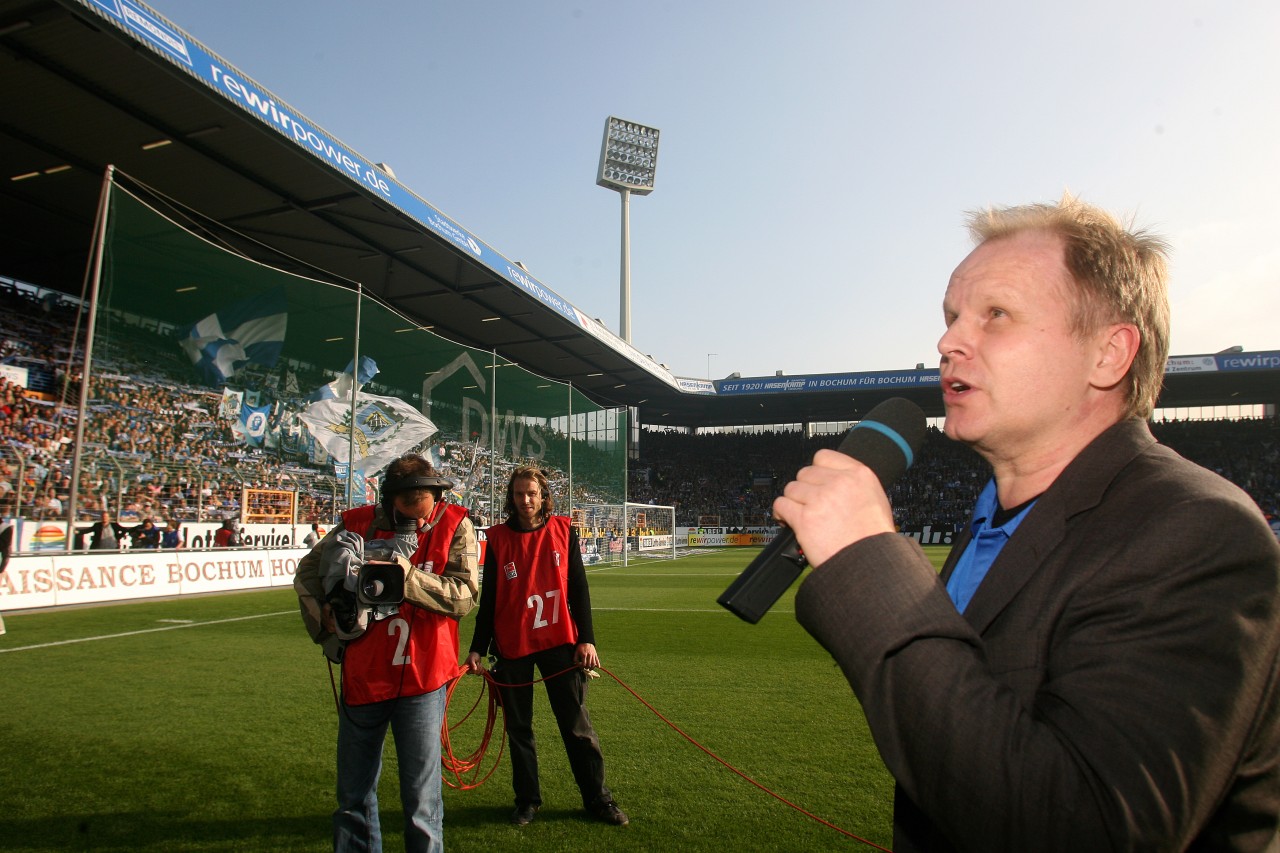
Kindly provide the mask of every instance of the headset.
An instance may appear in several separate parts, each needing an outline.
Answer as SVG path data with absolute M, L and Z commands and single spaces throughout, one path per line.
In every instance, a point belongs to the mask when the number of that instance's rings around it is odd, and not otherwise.
M 435 490 L 437 500 L 454 488 L 454 481 L 437 475 L 416 475 L 393 477 L 388 474 L 383 481 L 381 489 L 381 506 L 394 525 L 399 526 L 401 519 L 394 502 L 394 496 L 402 492 L 422 489 Z
M 439 489 L 443 491 L 448 491 L 454 488 L 455 482 L 447 478 L 438 476 L 425 476 L 418 475 L 403 477 L 385 477 L 382 486 L 382 494 L 387 495 L 417 489 Z

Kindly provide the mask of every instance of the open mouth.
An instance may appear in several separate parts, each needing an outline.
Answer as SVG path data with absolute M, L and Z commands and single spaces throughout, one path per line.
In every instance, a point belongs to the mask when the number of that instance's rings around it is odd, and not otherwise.
M 970 386 L 957 380 L 951 380 L 943 383 L 944 390 L 950 393 L 957 394 L 970 390 Z

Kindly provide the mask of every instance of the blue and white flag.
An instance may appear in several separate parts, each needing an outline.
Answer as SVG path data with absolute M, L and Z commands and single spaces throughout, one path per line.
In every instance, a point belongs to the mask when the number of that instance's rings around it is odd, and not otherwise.
M 222 397 L 219 404 L 218 417 L 227 420 L 238 420 L 243 401 L 244 392 L 242 391 L 224 388 Z
M 262 446 L 268 449 L 280 449 L 282 442 L 282 435 L 285 418 L 285 407 L 283 403 L 277 401 L 268 404 L 269 413 Z
M 374 476 L 396 458 L 427 441 L 437 430 L 433 422 L 411 405 L 397 398 L 360 393 L 357 397 L 354 438 L 355 464 L 364 469 L 367 475 Z M 349 397 L 319 400 L 308 405 L 299 415 L 319 446 L 335 461 L 348 463 L 352 441 L 352 408 Z
M 222 308 L 188 328 L 179 343 L 207 382 L 212 385 L 222 384 L 247 364 L 253 363 L 268 367 L 275 365 L 282 351 L 287 325 L 287 305 L 283 288 L 275 289 Z
M 353 358 L 338 378 L 331 382 L 316 389 L 304 399 L 303 403 L 312 403 L 329 399 L 341 399 L 350 400 L 353 381 L 352 376 L 354 364 Z M 354 381 L 360 385 L 368 383 L 379 371 L 375 360 L 367 356 L 361 356 L 359 370 L 355 371 L 356 375 Z
M 246 445 L 254 447 L 262 447 L 268 430 L 269 419 L 271 411 L 271 404 L 258 407 L 242 405 L 239 419 L 233 426 L 233 431 L 242 437 Z
M 356 373 L 356 381 L 361 384 L 368 384 L 379 371 L 379 369 L 374 359 L 361 355 L 359 369 Z M 353 358 L 344 370 L 344 374 L 349 375 L 353 372 L 354 362 Z

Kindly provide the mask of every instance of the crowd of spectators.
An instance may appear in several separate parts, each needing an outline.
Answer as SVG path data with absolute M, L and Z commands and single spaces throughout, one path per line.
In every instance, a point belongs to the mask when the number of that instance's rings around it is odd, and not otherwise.
M 837 448 L 844 434 L 823 434 L 806 437 L 801 431 L 690 434 L 671 431 L 641 431 L 639 460 L 629 470 L 629 499 L 634 502 L 674 505 L 677 526 L 692 526 L 717 522 L 721 526 L 750 526 L 770 523 L 772 502 L 820 448 Z M 972 504 L 990 471 L 973 451 L 946 438 L 931 426 L 915 464 L 893 487 L 891 495 L 897 522 L 904 527 L 954 524 Z
M 156 346 L 151 335 L 137 333 L 123 346 L 118 341 L 96 353 L 77 498 L 77 522 L 99 520 L 104 512 L 113 512 L 122 523 L 140 528 L 147 518 L 158 528 L 167 523 L 239 517 L 243 489 L 283 489 L 297 492 L 299 518 L 330 519 L 336 508 L 342 487 L 331 476 L 246 449 L 228 421 L 214 416 L 221 393 L 172 379 L 184 366 L 170 347 Z M 77 373 L 68 370 L 71 337 L 77 321 L 75 306 L 66 300 L 38 298 L 28 289 L 0 284 L 0 364 L 24 373 L 25 390 L 13 373 L 0 372 L 0 515 L 46 520 L 65 519 L 70 508 L 73 447 L 80 390 Z
M 216 520 L 239 515 L 244 488 L 298 491 L 300 514 L 328 519 L 341 489 L 334 479 L 245 449 L 230 432 L 228 424 L 211 416 L 208 405 L 191 402 L 210 395 L 204 390 L 103 374 L 94 380 L 77 501 L 77 520 L 95 520 L 104 509 L 114 511 L 123 522 L 141 523 L 143 519 Z M 22 389 L 0 376 L 0 515 L 18 515 L 41 520 L 65 518 L 70 502 L 74 409 L 23 396 Z

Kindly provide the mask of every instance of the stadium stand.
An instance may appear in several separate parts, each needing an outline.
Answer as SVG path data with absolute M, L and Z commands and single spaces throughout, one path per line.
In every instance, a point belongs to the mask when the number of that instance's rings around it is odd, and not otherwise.
M 138 525 L 143 519 L 205 521 L 240 515 L 243 489 L 283 489 L 297 492 L 299 521 L 330 520 L 341 503 L 343 489 L 330 473 L 244 445 L 226 421 L 213 416 L 220 395 L 206 388 L 173 380 L 190 369 L 174 349 L 142 331 L 134 339 L 94 358 L 99 366 L 91 400 L 92 430 L 86 438 L 77 524 L 97 520 L 104 508 L 113 510 L 124 525 Z M 78 310 L 70 301 L 39 298 L 19 287 L 0 283 L 0 363 L 27 368 L 30 393 L 0 376 L 0 515 L 65 520 L 70 493 L 76 383 L 65 381 Z M 628 468 L 628 499 L 637 503 L 674 504 L 678 526 L 695 526 L 712 516 L 728 527 L 767 523 L 774 497 L 819 448 L 838 446 L 841 434 L 806 437 L 800 431 L 696 434 L 642 430 L 639 456 Z M 1152 424 L 1158 438 L 1186 456 L 1244 487 L 1270 519 L 1280 515 L 1280 438 L 1272 418 L 1229 421 L 1177 421 Z M 977 455 L 932 428 L 915 466 L 894 487 L 892 498 L 898 523 L 905 527 L 952 528 L 963 523 L 990 471 Z M 513 462 L 499 459 L 491 469 L 488 451 L 456 436 L 441 437 L 441 468 L 468 488 L 486 489 L 491 476 L 504 483 Z M 569 487 L 557 442 L 544 442 L 549 451 L 544 463 L 562 495 Z M 594 503 L 599 497 L 575 485 L 574 504 Z M 575 450 L 574 466 L 592 465 L 591 454 Z M 319 374 L 303 378 L 318 385 L 328 378 Z M 57 405 L 63 390 L 67 406 Z

